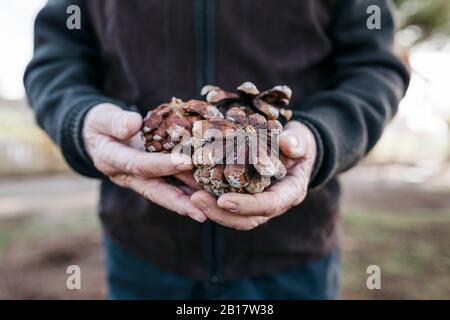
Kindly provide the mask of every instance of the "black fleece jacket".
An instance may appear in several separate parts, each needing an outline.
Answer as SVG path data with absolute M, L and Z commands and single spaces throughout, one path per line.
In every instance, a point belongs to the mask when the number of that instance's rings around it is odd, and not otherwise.
M 257 9 L 248 1 L 237 0 L 143 1 L 120 1 L 116 0 L 78 1 L 50 0 L 37 17 L 35 27 L 35 51 L 24 77 L 26 92 L 39 124 L 60 147 L 65 158 L 71 167 L 82 175 L 99 178 L 103 177 L 86 154 L 81 137 L 84 116 L 91 107 L 103 102 L 110 102 L 145 114 L 148 109 L 168 100 L 173 95 L 184 99 L 196 96 L 200 86 L 209 82 L 231 89 L 243 81 L 253 81 L 260 87 L 270 87 L 277 84 L 286 84 L 293 88 L 294 118 L 303 122 L 311 128 L 317 140 L 318 154 L 314 176 L 311 183 L 312 193 L 296 210 L 297 217 L 276 218 L 262 231 L 251 231 L 253 242 L 267 237 L 268 231 L 288 233 L 289 226 L 299 226 L 287 236 L 286 243 L 316 243 L 311 245 L 286 249 L 290 245 L 282 244 L 271 249 L 293 255 L 301 251 L 315 257 L 330 249 L 325 238 L 333 236 L 337 192 L 331 181 L 336 175 L 354 166 L 377 142 L 385 126 L 396 112 L 398 103 L 406 91 L 409 79 L 408 71 L 393 53 L 394 25 L 388 0 L 316 0 L 294 1 L 261 0 Z M 114 214 L 105 214 L 103 220 L 112 236 L 129 248 L 156 261 L 150 247 L 140 248 L 142 239 L 134 240 L 122 230 L 129 220 L 121 220 L 122 228 L 107 227 Z M 81 30 L 69 30 L 66 26 L 66 8 L 74 3 L 82 9 Z M 381 29 L 370 30 L 366 24 L 369 4 L 380 7 Z M 106 204 L 113 202 L 111 194 L 117 187 L 104 182 L 102 192 L 102 208 L 109 208 Z M 231 275 L 253 273 L 280 268 L 263 266 L 269 260 L 266 255 L 259 260 L 260 270 L 236 272 L 230 271 Z M 158 228 L 170 228 L 188 223 L 183 220 L 184 224 L 164 221 Z M 177 270 L 161 257 L 160 265 L 169 270 Z M 142 204 L 142 210 L 164 212 L 162 208 L 147 207 Z M 249 255 L 244 246 L 239 247 L 243 255 Z M 125 232 L 140 234 L 131 227 Z M 253 244 L 253 252 L 263 249 Z M 133 199 L 131 207 L 142 200 Z M 279 266 L 298 264 L 299 260 Z M 158 225 L 154 216 L 150 223 Z M 178 239 L 184 243 L 192 240 Z M 256 261 L 257 253 L 251 256 Z

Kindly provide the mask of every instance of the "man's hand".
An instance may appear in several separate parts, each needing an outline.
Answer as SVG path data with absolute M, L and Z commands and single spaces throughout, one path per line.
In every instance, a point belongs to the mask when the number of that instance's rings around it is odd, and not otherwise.
M 86 115 L 83 128 L 83 138 L 86 149 L 96 168 L 107 176 L 115 183 L 123 187 L 132 189 L 149 200 L 181 215 L 186 215 L 200 222 L 206 221 L 206 216 L 191 203 L 189 196 L 195 192 L 195 183 L 192 176 L 192 165 L 190 157 L 182 155 L 174 157 L 170 154 L 162 153 L 147 153 L 143 151 L 143 143 L 139 134 L 142 123 L 142 118 L 138 113 L 125 111 L 113 104 L 99 104 L 91 109 Z M 179 188 L 164 181 L 161 177 L 174 175 L 187 185 Z
M 262 193 L 254 194 L 226 193 L 217 200 L 205 191 L 198 191 L 191 196 L 192 203 L 202 210 L 208 218 L 222 225 L 240 230 L 250 230 L 285 212 L 292 207 L 301 203 L 306 196 L 311 175 L 316 155 L 316 143 L 312 132 L 304 125 L 296 121 L 291 121 L 285 126 L 285 130 L 280 135 L 279 145 L 283 154 L 281 159 L 288 170 L 285 178 L 270 187 Z

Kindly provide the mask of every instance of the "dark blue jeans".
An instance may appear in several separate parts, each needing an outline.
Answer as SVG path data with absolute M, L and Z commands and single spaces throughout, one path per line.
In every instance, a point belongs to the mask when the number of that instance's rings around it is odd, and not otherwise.
M 127 252 L 109 239 L 105 237 L 106 262 L 109 298 L 116 299 L 247 299 L 337 299 L 339 294 L 339 272 L 340 266 L 338 249 L 326 257 L 290 271 L 275 272 L 259 276 L 245 278 L 213 284 L 207 284 L 160 270 L 148 262 Z

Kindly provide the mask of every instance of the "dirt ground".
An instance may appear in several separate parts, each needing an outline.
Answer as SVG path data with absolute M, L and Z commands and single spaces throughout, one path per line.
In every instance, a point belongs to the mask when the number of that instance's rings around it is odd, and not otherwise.
M 450 178 L 449 169 L 424 183 L 408 183 L 391 174 L 386 168 L 359 167 L 343 176 L 342 232 L 341 237 L 343 266 L 342 295 L 343 299 L 450 299 L 450 233 Z M 95 212 L 95 200 L 97 196 L 97 182 L 70 175 L 0 180 L 0 299 L 104 299 L 106 289 L 99 227 Z M 66 267 L 73 264 L 80 266 L 82 273 L 81 290 L 67 290 L 66 285 Z M 381 270 L 381 290 L 368 290 L 366 284 L 367 275 L 366 270 L 369 265 L 378 265 Z

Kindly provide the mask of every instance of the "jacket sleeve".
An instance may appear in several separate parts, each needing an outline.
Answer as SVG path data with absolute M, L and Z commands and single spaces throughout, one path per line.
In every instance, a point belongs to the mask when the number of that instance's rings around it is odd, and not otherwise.
M 318 143 L 318 154 L 310 188 L 320 187 L 337 174 L 350 168 L 369 152 L 378 140 L 386 124 L 395 115 L 399 101 L 405 93 L 409 82 L 409 72 L 393 52 L 394 23 L 388 0 L 339 0 L 334 11 L 334 19 L 329 31 L 333 42 L 332 65 L 333 71 L 329 88 L 307 97 L 294 114 L 294 119 L 303 122 L 312 129 Z M 366 24 L 368 16 L 367 9 L 370 5 L 377 5 L 381 10 L 381 29 L 370 30 Z
M 87 9 L 84 1 L 49 0 L 45 7 L 41 10 L 36 19 L 35 24 L 34 55 L 25 72 L 24 83 L 29 102 L 34 111 L 38 123 L 60 147 L 66 160 L 71 167 L 81 174 L 91 177 L 102 177 L 101 173 L 95 169 L 84 148 L 81 135 L 82 124 L 85 115 L 90 108 L 100 103 L 109 102 L 124 107 L 123 103 L 102 95 L 99 84 L 99 47 L 89 23 Z M 69 6 L 76 4 L 81 10 L 81 29 L 70 30 L 66 25 L 66 19 L 70 16 L 66 11 Z

